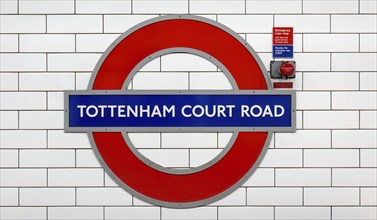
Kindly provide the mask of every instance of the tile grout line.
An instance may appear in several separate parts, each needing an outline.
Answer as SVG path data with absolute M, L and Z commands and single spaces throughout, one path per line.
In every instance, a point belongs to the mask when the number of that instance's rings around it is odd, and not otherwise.
M 244 7 L 245 8 L 244 10 L 245 16 L 247 13 L 247 0 L 245 0 Z
M 216 219 L 219 220 L 219 206 L 216 206 Z
M 133 15 L 133 0 L 131 0 L 131 15 Z
M 103 220 L 105 220 L 106 214 L 106 210 L 104 205 L 102 209 L 103 214 L 102 218 L 103 216 Z

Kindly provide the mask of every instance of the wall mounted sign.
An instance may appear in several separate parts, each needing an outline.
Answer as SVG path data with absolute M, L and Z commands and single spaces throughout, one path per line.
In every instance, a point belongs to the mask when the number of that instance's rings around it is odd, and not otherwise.
M 293 27 L 274 27 L 273 30 L 273 58 L 293 58 Z
M 260 162 L 268 147 L 273 131 L 295 131 L 295 93 L 291 91 L 277 91 L 273 90 L 267 73 L 260 59 L 249 45 L 235 33 L 228 28 L 214 21 L 196 16 L 177 15 L 160 17 L 146 21 L 130 29 L 116 40 L 106 51 L 96 66 L 87 91 L 65 91 L 65 132 L 87 132 L 97 157 L 110 176 L 121 186 L 136 197 L 152 204 L 175 208 L 184 208 L 200 206 L 216 201 L 232 192 L 249 178 Z M 132 78 L 141 67 L 153 59 L 171 53 L 190 53 L 211 61 L 224 72 L 233 86 L 233 90 L 221 91 L 132 91 L 126 89 Z M 152 162 L 138 152 L 127 135 L 127 131 L 138 132 L 207 132 L 229 131 L 235 132 L 228 146 L 215 158 L 206 164 L 192 169 L 180 170 L 166 168 Z

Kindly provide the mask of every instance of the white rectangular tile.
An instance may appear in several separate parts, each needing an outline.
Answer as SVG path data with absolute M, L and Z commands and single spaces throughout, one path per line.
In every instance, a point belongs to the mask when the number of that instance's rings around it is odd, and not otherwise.
M 360 75 L 360 90 L 377 90 L 377 73 L 375 72 L 361 72 Z
M 367 205 L 372 205 L 376 206 L 377 204 L 377 188 L 361 188 L 361 204 L 362 206 Z
M 98 61 L 100 57 L 100 54 L 96 54 L 92 53 L 92 54 L 87 53 L 83 54 L 75 54 L 71 53 L 73 54 L 49 54 L 48 57 L 48 70 L 51 71 L 93 71 L 94 68 Z
M 102 220 L 104 215 L 103 212 L 103 208 L 101 207 L 49 207 L 48 210 L 48 219 L 51 220 L 63 220 L 61 219 L 68 220 Z
M 248 188 L 247 191 L 247 204 L 250 205 L 268 206 L 283 205 L 301 205 L 302 203 L 302 189 L 300 188 L 282 188 L 276 187 L 272 188 Z
M 219 207 L 219 211 L 218 218 L 220 220 L 235 220 L 233 219 L 242 220 L 273 220 L 274 218 L 274 212 L 272 207 L 248 207 L 244 206 L 242 207 Z
M 356 72 L 305 72 L 303 75 L 303 86 L 304 90 L 359 90 L 359 74 Z
M 51 130 L 49 131 L 48 132 L 48 147 L 51 148 L 91 148 L 91 146 L 89 140 L 88 135 L 84 133 L 66 133 L 62 130 Z
M 18 189 L 16 188 L 0 188 L 0 193 L 1 197 L 0 198 L 0 202 L 1 206 L 17 206 L 18 204 Z M 1 209 L 0 211 L 0 218 L 1 216 Z
M 207 60 L 201 57 L 195 55 L 179 53 L 175 53 L 177 54 L 171 54 L 162 56 L 161 59 L 161 67 L 162 71 L 211 71 L 215 71 L 218 69 L 217 68 L 214 64 Z
M 21 111 L 19 116 L 20 124 L 20 129 L 63 129 L 64 127 L 64 112 L 62 111 Z
M 114 41 L 119 35 L 117 34 L 79 34 L 77 35 L 76 36 L 76 46 L 77 52 L 104 52 L 107 48 L 111 46 L 111 45 Z M 88 1 L 84 1 L 82 2 L 86 2 Z
M 191 90 L 230 90 L 233 88 L 225 74 L 222 72 L 202 72 L 204 73 L 196 72 L 192 72 L 194 73 L 190 73 L 189 78 L 190 78 L 189 85 Z M 210 82 L 212 83 L 207 83 Z
M 266 154 L 261 163 L 258 167 L 301 167 L 302 165 L 302 151 L 298 149 L 269 149 Z
M 335 220 L 346 220 L 350 219 L 367 220 L 372 220 L 377 219 L 377 208 L 375 207 L 334 207 L 332 210 L 332 219 Z
M 300 168 L 298 169 L 276 169 L 276 186 L 331 186 L 331 170 L 329 169 L 324 169 Z
M 68 73 L 20 73 L 19 80 L 19 84 L 20 90 L 27 91 L 55 91 L 70 90 L 74 90 L 75 86 L 75 74 L 67 72 Z
M 373 0 L 360 0 L 360 13 L 364 13 L 368 14 L 371 13 L 377 13 L 377 2 Z
M 374 130 L 333 130 L 332 135 L 332 142 L 333 148 L 376 148 L 377 144 L 377 132 Z
M 0 52 L 18 52 L 18 35 L 14 34 L 0 34 Z
M 70 186 L 74 187 L 79 186 L 103 186 L 104 180 L 104 173 L 103 169 L 89 168 L 65 168 L 67 169 L 61 168 L 63 169 L 48 169 L 48 182 L 49 186 Z
M 204 220 L 202 219 L 209 220 L 213 220 L 217 219 L 217 208 L 215 207 L 198 207 L 200 208 L 192 209 L 178 209 L 162 208 L 161 212 L 162 216 L 162 219 L 171 220 L 181 219 L 182 220 Z
M 322 206 L 351 205 L 359 205 L 359 188 L 304 188 L 304 205 L 309 206 L 318 205 Z
M 20 188 L 20 206 L 45 206 L 49 205 L 50 206 L 75 205 L 75 188 Z
M 245 13 L 245 1 L 243 0 L 224 0 L 220 1 L 206 0 L 192 0 L 188 3 L 190 4 L 189 11 L 190 13 L 197 14 L 223 14 L 221 13 L 228 14 L 241 14 Z
M 301 219 L 310 220 L 326 220 L 331 219 L 331 208 L 329 207 L 276 207 L 275 210 L 275 219 L 278 220 L 288 220 L 286 219 L 295 220 L 303 220 Z
M 304 0 L 303 3 L 303 13 L 307 13 L 330 14 L 334 13 L 335 14 L 340 14 L 342 13 L 347 14 L 354 13 L 358 13 L 358 4 L 359 4 L 358 0 L 349 0 L 345 1 L 331 0 L 315 0 L 317 1 L 309 0 Z
M 0 139 L 0 144 L 1 148 L 46 148 L 47 144 L 47 132 L 42 130 L 2 130 L 0 133 L 1 138 Z
M 246 0 L 246 13 L 251 14 L 297 14 L 302 12 L 302 1 L 292 0 L 287 1 L 273 0 Z
M 149 15 L 105 15 L 104 18 L 104 32 L 107 33 L 123 33 L 132 27 L 142 22 L 157 16 Z
M 360 114 L 360 128 L 366 128 L 368 129 L 373 128 L 377 128 L 377 111 L 361 111 Z
M 297 109 L 300 110 L 317 110 L 330 109 L 331 104 L 330 97 L 330 92 L 305 92 L 307 91 L 300 92 L 300 91 L 296 93 L 296 97 Z
M 1 168 L 12 167 L 18 167 L 18 162 L 19 164 L 18 157 L 18 150 L 0 150 L 0 166 Z
M 217 134 L 215 133 L 163 133 L 162 136 L 162 148 L 216 148 L 217 146 Z
M 132 204 L 132 199 L 131 195 L 127 193 L 124 189 L 120 188 L 109 187 L 105 188 L 78 188 L 77 191 L 77 204 L 81 206 L 83 205 L 90 206 L 128 206 Z
M 359 167 L 359 151 L 352 149 L 315 149 L 311 150 L 307 149 L 309 150 L 304 150 L 304 167 Z
M 273 17 L 270 15 L 219 15 L 218 18 L 218 22 L 219 22 L 230 28 L 237 33 L 270 33 L 272 32 L 273 22 Z
M 47 15 L 47 33 L 102 33 L 102 15 Z
M 134 14 L 184 14 L 188 13 L 188 1 L 186 0 L 177 0 L 173 1 L 163 0 L 134 0 L 132 5 Z
M 38 0 L 19 0 L 19 4 L 18 6 L 20 15 L 21 14 L 70 14 L 74 13 L 74 0 L 56 0 L 52 1 Z
M 20 37 L 20 52 L 75 52 L 75 36 L 72 34 L 21 34 Z
M 47 108 L 50 110 L 64 110 L 64 93 L 62 92 L 48 92 L 47 95 Z
M 31 54 L 21 53 L 4 53 L 0 54 L 0 63 L 2 64 L 0 67 L 0 71 L 17 71 L 15 72 L 22 71 L 45 71 L 46 69 L 46 56 L 45 54 L 35 53 Z
M 377 71 L 377 53 L 336 53 L 332 54 L 332 70 L 335 71 Z
M 46 109 L 46 93 L 44 92 L 1 92 L 0 95 L 0 110 L 41 110 Z
M 377 167 L 377 149 L 361 149 L 360 152 L 361 156 L 360 161 L 360 166 L 363 167 Z
M 79 14 L 110 14 L 115 13 L 113 14 L 122 13 L 131 13 L 132 1 L 133 0 L 123 0 L 125 1 L 112 0 L 106 1 L 108 0 L 77 0 L 76 3 L 76 13 Z
M 139 72 L 134 76 L 133 81 L 133 90 L 187 90 L 189 85 L 188 80 L 188 73 L 182 72 Z
M 105 210 L 105 219 L 112 220 L 117 220 L 121 219 L 128 220 L 152 220 L 160 218 L 160 208 L 158 207 L 106 207 Z
M 0 185 L 3 187 L 19 187 L 40 186 L 47 186 L 47 173 L 46 169 L 0 169 Z
M 74 150 L 55 150 L 57 149 L 50 150 L 46 149 L 42 150 L 38 150 L 34 149 L 32 150 L 29 149 L 25 150 L 20 150 L 19 156 L 20 160 L 20 167 L 31 167 L 35 168 L 39 167 L 43 168 L 44 167 L 75 167 L 75 154 Z
M 33 220 L 38 220 L 45 219 L 47 218 L 46 213 L 46 207 L 0 207 L 0 217 L 1 219 L 14 220 L 26 220 L 24 219 Z
M 18 129 L 18 121 L 19 123 L 18 116 L 18 111 L 0 111 L 0 119 L 1 117 L 0 124 L 0 129 Z
M 360 37 L 360 51 L 363 52 L 376 52 L 377 50 L 377 34 L 361 34 Z M 377 4 L 376 2 L 375 4 Z
M 328 15 L 276 15 L 275 17 L 275 21 L 274 26 L 277 27 L 293 27 L 295 33 L 329 33 L 330 31 L 330 16 Z
M 377 23 L 376 16 L 374 15 L 332 15 L 331 22 L 331 31 L 334 33 L 369 33 L 376 32 L 377 30 Z
M 274 183 L 275 178 L 274 169 L 272 168 L 257 168 L 249 178 L 242 186 L 249 186 L 253 187 L 256 186 L 274 186 L 275 182 Z
M 99 162 L 92 149 L 87 149 L 89 150 L 84 149 L 86 150 L 76 150 L 76 166 L 79 167 L 102 167 L 102 166 Z
M 376 186 L 377 184 L 377 168 L 336 168 L 338 169 L 333 169 L 332 174 L 332 182 L 333 186 Z
M 294 57 L 296 61 L 296 71 L 329 71 L 330 69 L 330 54 L 328 53 L 296 53 L 295 52 Z
M 359 52 L 359 36 L 356 34 L 304 34 L 303 40 L 304 44 L 303 47 L 305 52 Z M 308 1 L 311 2 L 316 2 L 314 1 Z
M 330 148 L 331 146 L 331 131 L 329 130 L 296 130 L 296 132 L 292 133 L 276 133 L 275 136 L 275 144 L 276 148 Z
M 357 111 L 304 111 L 304 117 L 303 124 L 305 129 L 327 129 L 325 128 L 332 129 L 354 129 L 359 127 L 359 119 Z
M 45 33 L 46 31 L 46 20 L 44 15 L 1 15 L 0 18 L 0 33 Z
M 0 2 L 0 13 L 3 14 L 17 14 L 17 8 L 18 0 L 3 0 L 1 1 Z
M 0 73 L 0 91 L 14 91 L 18 90 L 18 73 L 9 73 L 3 72 L 5 73 Z
M 139 152 L 153 162 L 166 167 L 188 167 L 189 163 L 189 153 L 188 149 L 140 149 Z

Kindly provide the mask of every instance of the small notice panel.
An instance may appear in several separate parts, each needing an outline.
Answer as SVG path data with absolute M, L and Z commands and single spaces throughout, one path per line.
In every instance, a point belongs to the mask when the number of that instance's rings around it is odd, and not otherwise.
M 293 27 L 277 27 L 273 28 L 273 44 L 276 45 L 276 44 L 281 45 L 293 45 Z
M 274 27 L 273 30 L 273 58 L 293 58 L 293 27 Z

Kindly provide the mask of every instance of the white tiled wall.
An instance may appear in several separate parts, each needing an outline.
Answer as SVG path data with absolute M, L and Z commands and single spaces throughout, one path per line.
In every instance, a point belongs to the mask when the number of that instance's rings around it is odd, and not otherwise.
M 253 219 L 286 220 L 290 219 L 341 220 L 377 219 L 377 46 L 377 0 L 152 0 L 0 0 L 0 211 L 0 219 L 100 219 Z M 204 207 L 180 210 L 152 206 L 123 191 L 104 171 L 94 155 L 86 134 L 63 133 L 63 90 L 85 90 L 93 68 L 107 46 L 124 31 L 145 20 L 167 14 L 189 14 L 205 16 L 231 28 L 252 45 L 268 69 L 271 58 L 271 33 L 274 26 L 293 26 L 295 33 L 295 57 L 298 72 L 296 80 L 298 117 L 296 133 L 276 133 L 262 162 L 251 178 L 232 194 L 217 202 Z M 221 71 L 208 61 L 194 56 L 178 54 L 164 56 L 149 62 L 133 79 L 129 89 L 231 89 L 231 85 Z M 157 133 L 147 134 L 131 133 L 130 138 L 141 153 L 161 165 L 182 168 L 199 166 L 219 154 L 232 137 L 230 133 L 185 134 Z

